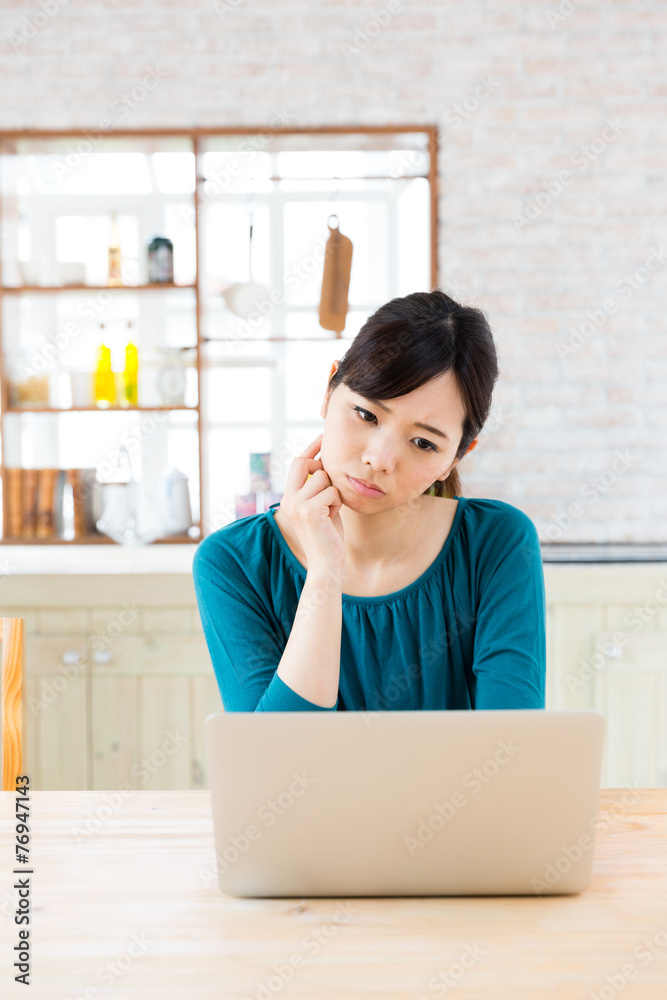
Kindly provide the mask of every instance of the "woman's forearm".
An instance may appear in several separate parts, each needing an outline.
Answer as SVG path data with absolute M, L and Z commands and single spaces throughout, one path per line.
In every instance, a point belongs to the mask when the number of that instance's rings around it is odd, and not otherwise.
M 337 702 L 339 681 L 342 621 L 342 591 L 343 569 L 308 570 L 288 641 L 277 669 L 278 676 L 302 698 L 322 707 L 331 708 Z

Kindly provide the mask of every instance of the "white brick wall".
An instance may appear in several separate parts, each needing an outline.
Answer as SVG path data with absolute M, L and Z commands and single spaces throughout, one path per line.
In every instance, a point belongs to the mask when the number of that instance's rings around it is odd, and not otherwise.
M 580 1 L 544 3 L 502 0 L 475 3 L 325 0 L 279 4 L 265 0 L 29 0 L 3 0 L 0 11 L 0 128 L 94 128 L 111 113 L 115 128 L 265 125 L 276 111 L 287 111 L 294 125 L 437 123 L 441 128 L 440 193 L 441 286 L 486 311 L 496 334 L 503 373 L 491 419 L 479 447 L 461 464 L 465 495 L 503 498 L 527 511 L 545 541 L 667 541 L 667 384 L 666 255 L 660 261 L 651 251 L 667 252 L 664 123 L 667 112 L 667 3 Z M 115 103 L 140 83 L 150 67 L 164 78 L 122 118 Z M 521 227 L 514 217 L 527 214 L 532 201 L 534 217 Z M 573 337 L 574 349 L 566 355 L 560 347 Z

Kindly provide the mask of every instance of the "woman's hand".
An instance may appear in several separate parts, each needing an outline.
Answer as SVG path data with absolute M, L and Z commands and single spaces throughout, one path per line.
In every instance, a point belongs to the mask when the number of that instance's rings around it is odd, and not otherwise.
M 343 528 L 339 512 L 342 502 L 339 491 L 333 487 L 328 475 L 323 468 L 321 460 L 314 457 L 319 453 L 322 436 L 320 433 L 292 463 L 288 474 L 286 488 L 279 507 L 285 514 L 298 538 L 306 557 L 308 569 L 338 569 L 343 567 L 346 553 Z

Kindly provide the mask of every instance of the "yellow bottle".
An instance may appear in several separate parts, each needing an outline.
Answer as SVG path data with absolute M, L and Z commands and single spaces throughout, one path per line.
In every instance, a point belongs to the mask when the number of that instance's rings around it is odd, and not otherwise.
M 116 219 L 116 212 L 112 212 L 110 240 L 108 250 L 108 286 L 122 286 L 121 269 L 121 257 L 120 242 Z
M 125 349 L 125 366 L 123 379 L 124 389 L 124 402 L 126 406 L 138 406 L 138 351 L 136 346 L 130 338 Z M 128 331 L 131 336 L 131 321 L 128 321 Z
M 115 402 L 115 381 L 114 374 L 111 368 L 111 353 L 109 347 L 102 343 L 98 349 L 98 358 L 95 376 L 95 397 L 96 405 L 101 408 L 107 408 Z

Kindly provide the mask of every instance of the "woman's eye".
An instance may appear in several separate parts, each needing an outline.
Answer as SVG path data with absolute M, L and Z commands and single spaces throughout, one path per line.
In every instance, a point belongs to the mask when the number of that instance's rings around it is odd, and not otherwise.
M 354 406 L 354 408 L 353 409 L 357 411 L 361 414 L 367 414 L 375 419 L 374 415 L 369 412 L 371 411 L 368 411 L 358 406 Z M 366 419 L 362 417 L 365 423 L 366 422 L 370 422 L 365 420 Z
M 374 415 L 360 406 L 354 406 L 352 410 L 358 411 L 362 416 L 362 420 L 367 423 L 372 421 L 366 420 L 364 414 L 366 414 L 374 420 L 376 419 Z M 427 446 L 426 448 L 418 446 L 418 450 L 425 451 L 432 450 L 437 452 L 437 448 L 430 442 L 422 438 L 417 438 L 414 440 L 424 442 Z
M 414 440 L 422 441 L 428 446 L 425 448 L 420 448 L 419 450 L 425 451 L 430 450 L 436 450 L 435 446 L 433 445 L 425 439 L 421 438 L 418 438 Z

